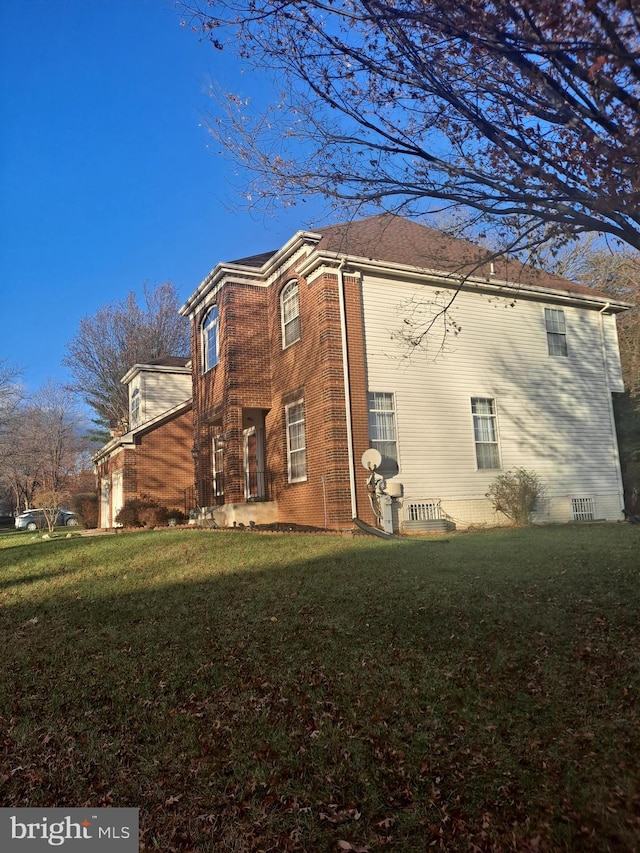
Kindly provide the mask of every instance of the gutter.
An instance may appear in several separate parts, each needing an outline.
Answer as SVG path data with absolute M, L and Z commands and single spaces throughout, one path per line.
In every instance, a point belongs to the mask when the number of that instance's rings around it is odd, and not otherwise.
M 346 317 L 343 270 L 347 259 L 343 257 L 337 269 L 339 297 L 342 354 L 346 418 L 350 492 L 351 502 L 351 513 L 352 519 L 357 518 L 356 488 L 354 458 L 353 435 L 351 407 L 350 378 L 347 346 Z
M 607 300 L 603 296 L 550 286 L 492 278 L 471 274 L 466 275 L 451 271 L 432 269 L 394 262 L 389 262 L 356 256 L 349 256 L 350 267 L 372 276 L 391 277 L 403 276 L 421 284 L 432 284 L 442 287 L 457 288 L 461 286 L 467 290 L 501 294 L 513 298 L 530 298 L 561 303 L 573 303 L 591 308 L 600 308 L 605 302 L 609 310 L 615 313 L 627 310 L 632 307 L 631 303 L 618 300 Z M 298 269 L 299 274 L 308 279 L 323 266 L 333 267 L 340 257 L 339 252 L 315 251 L 311 252 L 306 260 L 302 261 Z
M 617 438 L 617 433 L 613 403 L 612 393 L 610 389 L 609 378 L 607 353 L 604 330 L 604 324 L 603 315 L 611 307 L 608 301 L 599 312 L 601 348 L 607 393 L 613 455 L 616 465 L 618 485 L 618 491 L 621 509 L 621 513 L 625 509 L 624 490 L 622 479 L 620 458 Z
M 396 538 L 395 534 L 388 533 L 379 528 L 374 527 L 364 522 L 357 518 L 352 519 L 357 527 L 367 534 L 376 536 L 383 539 L 394 539 Z

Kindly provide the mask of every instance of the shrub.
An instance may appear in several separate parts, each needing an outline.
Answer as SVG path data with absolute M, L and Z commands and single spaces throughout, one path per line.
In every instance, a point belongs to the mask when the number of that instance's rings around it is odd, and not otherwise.
M 127 500 L 115 517 L 115 522 L 125 527 L 137 527 L 154 526 L 158 510 L 162 509 L 156 500 L 147 496 L 142 496 L 139 498 L 132 498 Z
M 167 519 L 168 523 L 173 519 L 175 519 L 175 523 L 179 525 L 185 524 L 189 521 L 189 516 L 182 511 L 176 508 L 168 510 Z
M 149 502 L 148 505 L 142 507 L 139 511 L 139 518 L 142 527 L 153 527 L 166 525 L 168 521 L 168 510 L 156 502 Z
M 153 498 L 146 496 L 127 500 L 116 516 L 115 521 L 125 527 L 151 527 L 167 525 L 170 518 L 175 518 L 177 523 L 181 523 L 187 519 L 184 513 L 177 509 L 168 509 Z
M 142 525 L 140 521 L 139 514 L 141 507 L 141 501 L 138 499 L 128 499 L 115 516 L 114 522 L 125 527 L 141 527 Z
M 516 525 L 530 525 L 532 511 L 544 493 L 544 487 L 538 475 L 521 467 L 500 475 L 495 479 L 486 495 L 493 505 L 495 510 L 505 515 Z
M 94 492 L 89 493 L 80 493 L 73 495 L 71 501 L 73 510 L 76 514 L 81 524 L 86 528 L 96 528 L 98 523 L 98 495 Z

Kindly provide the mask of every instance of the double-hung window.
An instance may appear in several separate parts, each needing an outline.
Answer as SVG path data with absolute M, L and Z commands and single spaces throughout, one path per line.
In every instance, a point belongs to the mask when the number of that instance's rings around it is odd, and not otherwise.
M 283 289 L 281 293 L 281 316 L 282 330 L 283 350 L 301 338 L 300 320 L 299 291 L 298 282 L 294 280 L 289 282 Z
M 212 464 L 213 486 L 213 492 L 214 498 L 221 498 L 224 494 L 224 479 L 223 475 L 224 465 L 224 440 L 221 435 L 215 435 L 212 439 Z
M 287 445 L 288 479 L 291 483 L 307 480 L 305 425 L 305 415 L 304 400 L 301 399 L 285 407 L 286 419 Z
M 395 412 L 395 401 L 393 392 L 368 392 L 369 425 L 369 435 L 371 446 L 379 451 L 383 461 L 380 469 L 397 468 L 398 458 Z
M 494 399 L 476 397 L 471 399 L 477 464 L 478 469 L 500 469 L 500 459 L 498 443 L 496 408 Z
M 545 308 L 545 323 L 549 355 L 556 356 L 568 356 L 567 344 L 566 325 L 564 311 L 560 309 Z
M 140 391 L 140 387 L 137 386 L 132 390 L 130 402 L 130 423 L 129 425 L 131 429 L 135 428 L 138 424 L 140 420 L 140 410 L 141 406 Z
M 217 305 L 214 305 L 206 315 L 202 323 L 203 370 L 205 373 L 218 364 L 219 358 L 219 310 Z

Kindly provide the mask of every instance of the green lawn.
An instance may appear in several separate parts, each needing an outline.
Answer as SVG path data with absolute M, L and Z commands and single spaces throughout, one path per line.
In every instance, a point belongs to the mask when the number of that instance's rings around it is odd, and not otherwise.
M 458 534 L 446 540 L 383 541 L 378 539 L 182 530 L 44 540 L 38 535 L 0 535 L 0 806 L 139 806 L 142 851 L 402 851 L 634 851 L 640 847 L 640 529 L 620 524 Z

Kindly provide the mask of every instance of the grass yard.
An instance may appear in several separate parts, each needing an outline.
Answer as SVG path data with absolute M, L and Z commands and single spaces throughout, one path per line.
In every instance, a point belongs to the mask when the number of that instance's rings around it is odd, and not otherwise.
M 139 806 L 142 851 L 279 851 L 403 851 L 636 851 L 640 847 L 640 528 L 618 524 L 458 534 L 445 540 L 396 541 L 316 535 L 263 535 L 248 532 L 164 531 L 45 541 L 31 534 L 0 536 L 0 806 Z

